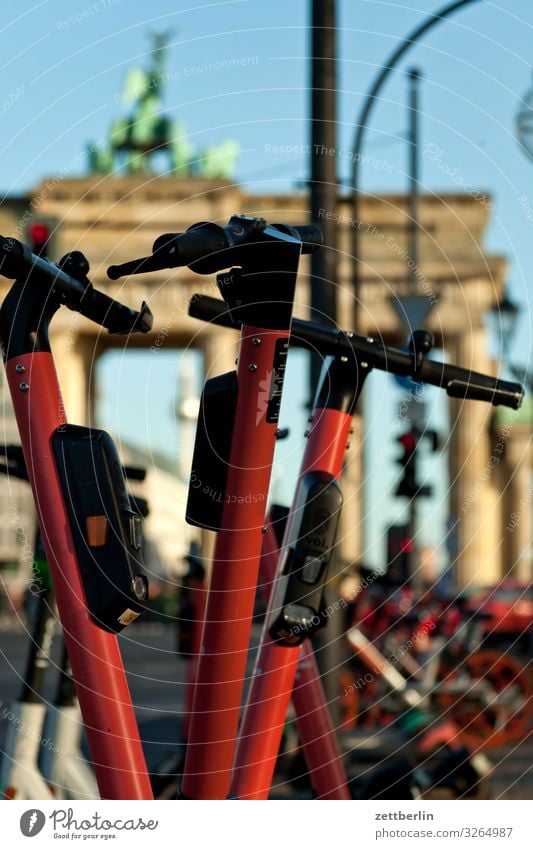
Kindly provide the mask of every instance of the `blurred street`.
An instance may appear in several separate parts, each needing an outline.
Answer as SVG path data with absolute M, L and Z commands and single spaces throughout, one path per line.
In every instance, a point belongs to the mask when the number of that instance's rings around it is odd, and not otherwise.
M 149 767 L 152 771 L 163 763 L 175 761 L 184 707 L 184 683 L 186 676 L 186 663 L 175 654 L 175 633 L 173 629 L 154 623 L 129 627 L 120 638 L 120 642 Z M 533 799 L 533 734 L 531 729 L 526 739 L 521 743 L 490 750 L 487 754 L 493 766 L 493 772 L 486 786 L 485 797 L 493 799 Z M 27 647 L 27 640 L 22 628 L 0 632 L 0 749 L 5 735 L 6 721 L 4 713 L 18 693 Z M 288 787 L 276 787 L 272 794 L 279 798 L 305 798 L 305 794 L 297 794 Z M 53 696 L 56 676 L 52 670 L 48 677 L 44 695 L 47 700 Z M 54 646 L 53 660 L 58 661 L 58 644 Z M 259 629 L 257 625 L 254 629 L 254 644 L 259 636 Z

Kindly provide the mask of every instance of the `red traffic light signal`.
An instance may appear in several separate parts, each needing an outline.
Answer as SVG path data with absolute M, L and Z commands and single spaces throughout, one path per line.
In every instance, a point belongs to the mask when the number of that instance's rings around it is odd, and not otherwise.
M 395 494 L 397 496 L 404 496 L 410 498 L 415 498 L 421 496 L 430 496 L 432 492 L 431 486 L 420 486 L 417 481 L 417 450 L 419 441 L 422 435 L 415 427 L 397 437 L 397 442 L 399 442 L 403 449 L 403 454 L 397 458 L 397 462 L 403 467 L 403 475 L 398 484 Z
M 417 444 L 417 434 L 412 430 L 397 437 L 397 441 L 401 444 L 405 452 L 410 454 L 414 452 L 416 448 Z M 399 462 L 403 462 L 400 459 Z
M 51 238 L 54 231 L 51 222 L 44 220 L 36 220 L 29 223 L 27 234 L 29 239 L 27 239 L 31 252 L 37 255 L 42 256 L 46 255 L 49 251 Z
M 413 553 L 414 549 L 414 544 L 412 539 L 408 536 L 404 536 L 397 541 L 398 545 L 399 552 L 405 554 L 409 554 Z

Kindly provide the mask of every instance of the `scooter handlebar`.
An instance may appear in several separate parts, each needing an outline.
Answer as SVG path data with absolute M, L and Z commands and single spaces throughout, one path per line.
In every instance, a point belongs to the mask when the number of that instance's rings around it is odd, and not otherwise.
M 117 334 L 136 332 L 147 332 L 152 328 L 153 317 L 147 305 L 143 302 L 140 312 L 133 310 L 94 288 L 86 275 L 89 269 L 89 264 L 83 254 L 77 251 L 69 253 L 56 265 L 43 257 L 33 254 L 26 245 L 16 239 L 0 237 L 0 275 L 13 279 L 30 275 L 40 277 L 48 283 L 51 289 L 68 308 L 78 312 L 106 328 L 110 333 Z
M 311 322 L 293 319 L 291 327 L 291 345 L 317 351 L 323 355 L 340 355 L 363 359 L 375 368 L 444 388 L 450 397 L 489 402 L 495 406 L 500 405 L 519 409 L 525 393 L 521 384 L 503 380 L 456 366 L 426 359 L 418 363 L 413 354 L 384 344 L 378 341 L 359 335 L 331 329 Z M 209 296 L 194 295 L 190 302 L 189 313 L 192 317 L 231 328 L 239 327 L 231 319 L 225 303 Z
M 238 250 L 246 246 L 265 240 L 273 241 L 290 239 L 301 243 L 303 253 L 311 253 L 322 244 L 322 235 L 319 229 L 313 225 L 296 226 L 283 224 L 268 225 L 265 220 L 242 215 L 232 217 L 226 226 L 222 226 L 212 222 L 199 222 L 182 233 L 168 233 L 157 238 L 153 245 L 152 254 L 118 265 L 110 266 L 107 273 L 110 279 L 116 280 L 123 276 L 185 266 L 200 274 L 209 274 L 225 269 L 239 261 Z
M 123 276 L 191 265 L 202 259 L 206 261 L 215 254 L 227 248 L 229 244 L 224 228 L 206 223 L 195 227 L 183 233 L 167 233 L 157 238 L 153 245 L 152 255 L 109 267 L 107 273 L 110 279 L 116 280 Z
M 489 402 L 495 406 L 505 406 L 516 410 L 521 406 L 524 396 L 524 390 L 522 385 L 516 382 L 507 381 L 456 366 L 445 364 L 431 360 L 424 360 L 417 375 L 417 379 L 445 388 L 448 396 L 452 397 Z
M 72 307 L 86 317 L 105 328 L 112 334 L 126 334 L 138 332 L 146 333 L 151 330 L 153 323 L 153 316 L 147 304 L 143 300 L 140 311 L 133 310 L 90 286 L 78 306 Z

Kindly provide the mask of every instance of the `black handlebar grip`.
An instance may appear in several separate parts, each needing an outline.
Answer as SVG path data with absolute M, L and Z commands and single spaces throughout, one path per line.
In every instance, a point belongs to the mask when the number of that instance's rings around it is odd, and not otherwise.
M 118 265 L 111 265 L 106 272 L 110 279 L 116 280 L 121 277 L 186 266 L 190 266 L 196 273 L 207 274 L 219 270 L 219 262 L 214 259 L 224 248 L 228 247 L 228 240 L 223 228 L 213 224 L 208 223 L 197 225 L 183 233 L 169 233 L 159 236 L 154 242 L 151 255 L 132 260 Z
M 58 266 L 45 258 L 34 254 L 25 244 L 13 238 L 0 237 L 0 275 L 13 279 L 20 277 L 30 272 L 37 272 L 43 275 L 48 279 L 53 281 L 58 288 L 64 287 L 68 288 L 71 282 L 62 272 Z
M 128 276 L 136 274 L 146 273 L 159 270 L 162 268 L 151 254 L 150 256 L 144 257 L 129 261 L 119 265 L 111 265 L 107 270 L 107 276 L 112 280 L 116 280 L 124 276 Z
M 142 304 L 140 312 L 133 310 L 94 288 L 87 276 L 90 269 L 89 262 L 81 251 L 71 251 L 62 257 L 58 264 L 60 272 L 69 283 L 69 289 L 65 293 L 64 301 L 67 307 L 80 313 L 105 328 L 111 333 L 122 333 L 147 332 L 152 328 L 153 318 L 146 304 Z
M 501 405 L 517 409 L 521 406 L 524 395 L 523 387 L 519 383 L 500 380 L 492 376 L 471 371 L 461 367 L 427 359 L 418 364 L 412 354 L 354 334 L 345 334 L 339 333 L 339 348 L 348 357 L 350 350 L 358 356 L 363 357 L 375 367 L 402 376 L 409 376 L 416 380 L 444 388 L 449 396 L 492 403 L 495 406 Z
M 140 311 L 136 311 L 116 301 L 105 294 L 90 287 L 86 292 L 77 309 L 80 313 L 104 327 L 112 334 L 124 334 L 138 332 L 146 333 L 151 330 L 153 323 L 153 316 L 146 303 L 142 304 Z
M 190 266 L 192 270 L 202 274 L 208 274 L 219 270 L 220 263 L 218 258 L 214 260 L 217 254 L 229 246 L 228 236 L 224 229 L 215 224 L 208 223 L 197 225 L 183 233 L 171 234 L 164 234 L 156 239 L 152 248 L 155 261 L 164 263 L 161 267 L 170 268 L 182 266 Z
M 13 238 L 0 237 L 0 275 L 13 279 L 19 275 L 24 260 L 25 250 L 25 246 L 19 241 Z
M 240 323 L 236 324 L 232 321 L 228 307 L 224 301 L 204 295 L 195 294 L 190 298 L 188 313 L 191 317 L 207 322 L 213 323 L 219 326 L 235 329 L 239 329 Z
M 424 360 L 417 375 L 422 380 L 442 386 L 450 397 L 489 402 L 496 406 L 501 405 L 516 409 L 520 408 L 524 395 L 523 387 L 519 383 L 501 380 L 497 378 L 472 371 L 457 366 L 444 364 L 429 360 Z
M 465 398 L 472 400 L 490 401 L 495 406 L 501 405 L 517 409 L 521 406 L 524 394 L 521 387 L 517 384 L 505 381 L 495 380 L 493 387 L 478 384 L 472 375 L 466 380 L 461 380 L 456 378 L 449 381 L 446 387 L 447 393 L 450 397 Z

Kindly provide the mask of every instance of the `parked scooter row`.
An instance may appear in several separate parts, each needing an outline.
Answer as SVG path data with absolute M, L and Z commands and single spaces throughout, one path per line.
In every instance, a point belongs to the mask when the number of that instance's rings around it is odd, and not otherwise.
M 298 646 L 314 633 L 335 610 L 327 607 L 323 595 L 328 575 L 328 562 L 333 553 L 337 520 L 342 504 L 339 480 L 355 407 L 365 379 L 373 367 L 415 376 L 419 380 L 443 386 L 453 395 L 466 377 L 462 370 L 424 359 L 432 344 L 431 334 L 415 332 L 410 341 L 408 353 L 387 349 L 368 339 L 317 328 L 295 321 L 293 325 L 294 344 L 317 349 L 329 355 L 313 407 L 299 481 L 281 547 L 272 555 L 280 561 L 276 595 L 271 602 L 244 713 L 236 755 L 232 790 L 240 798 L 266 798 L 271 784 L 285 717 L 291 695 L 311 779 L 320 798 L 342 798 L 339 780 L 333 778 L 332 770 L 339 757 L 325 756 L 326 746 L 319 747 L 323 757 L 321 772 L 308 751 L 315 738 L 302 730 L 309 718 L 309 682 L 318 677 L 313 655 L 308 646 L 301 658 Z M 191 314 L 228 325 L 229 317 L 220 302 L 198 296 L 191 305 Z M 430 737 L 434 746 L 457 741 L 458 728 L 447 720 L 437 731 L 432 720 Z M 309 569 L 320 573 L 315 583 L 308 580 Z M 391 676 L 400 674 L 389 664 Z M 299 689 L 306 696 L 299 700 Z M 321 734 L 322 744 L 328 734 Z M 295 673 L 299 677 L 294 688 Z M 317 473 L 324 477 L 317 481 Z
M 429 333 L 414 332 L 408 352 L 389 347 L 379 341 L 291 319 L 299 256 L 318 249 L 322 238 L 316 227 L 268 224 L 262 219 L 234 215 L 226 226 L 203 222 L 183 233 L 163 235 L 155 242 L 152 255 L 108 269 L 111 278 L 186 265 L 199 274 L 215 274 L 223 301 L 215 306 L 197 298 L 190 309 L 197 317 L 241 327 L 237 371 L 208 380 L 202 394 L 186 516 L 190 524 L 218 532 L 200 638 L 196 643 L 195 675 L 191 677 L 187 748 L 179 796 L 191 799 L 266 798 L 270 789 L 288 706 L 292 699 L 316 793 L 322 798 L 350 798 L 352 794 L 335 739 L 309 639 L 329 616 L 324 597 L 343 498 L 339 482 L 351 420 L 365 379 L 374 367 L 444 387 L 448 395 L 518 408 L 523 397 L 521 386 L 425 358 L 433 343 Z M 65 640 L 101 798 L 153 798 L 116 634 L 141 614 L 149 592 L 142 561 L 141 521 L 130 500 L 116 450 L 109 436 L 100 430 L 67 424 L 48 338 L 48 323 L 63 304 L 116 333 L 150 332 L 153 317 L 145 303 L 137 313 L 93 288 L 87 276 L 90 267 L 81 253 L 68 254 L 56 265 L 33 255 L 13 238 L 0 241 L 0 273 L 15 280 L 0 310 L 0 329 L 7 374 Z M 289 343 L 311 348 L 325 357 L 324 373 L 316 396 L 295 496 L 279 545 L 273 526 L 265 517 Z M 255 672 L 240 728 L 239 723 L 254 604 L 260 569 L 269 607 Z
M 460 595 L 430 599 L 412 605 L 408 612 L 402 611 L 385 599 L 386 588 L 373 584 L 373 611 L 365 598 L 361 599 L 347 634 L 349 646 L 353 652 L 346 665 L 347 695 L 352 696 L 353 724 L 369 726 L 387 724 L 398 716 L 398 711 L 410 705 L 435 711 L 440 715 L 453 717 L 458 727 L 458 736 L 463 743 L 482 749 L 519 742 L 524 738 L 533 717 L 533 683 L 529 670 L 513 652 L 500 653 L 483 645 L 483 612 L 470 609 L 467 598 Z

